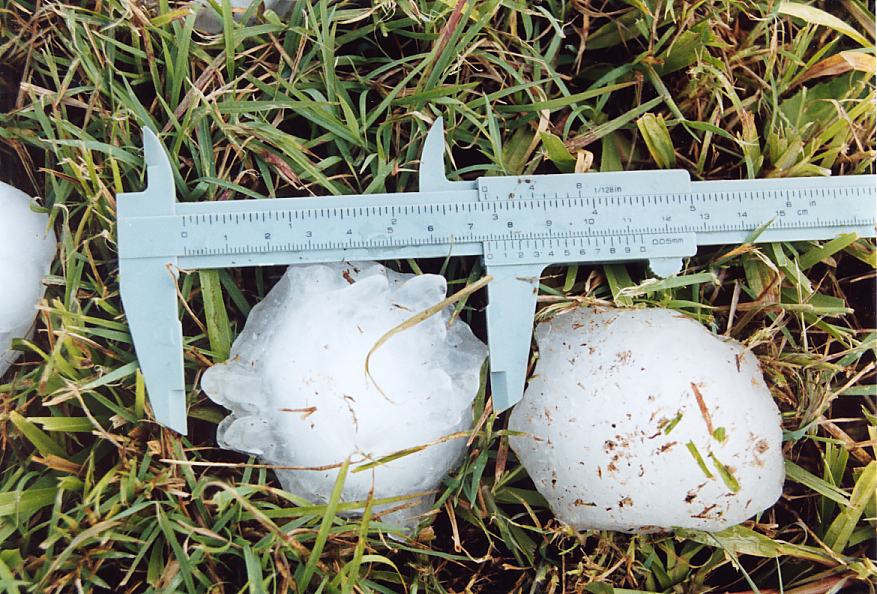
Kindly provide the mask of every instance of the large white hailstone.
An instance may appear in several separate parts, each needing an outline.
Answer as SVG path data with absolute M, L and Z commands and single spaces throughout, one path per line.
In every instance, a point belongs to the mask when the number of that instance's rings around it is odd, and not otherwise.
M 223 28 L 222 15 L 211 4 L 210 0 L 196 0 L 195 9 L 198 13 L 195 24 L 197 28 L 205 32 L 215 34 L 222 32 Z M 282 18 L 288 14 L 293 5 L 293 0 L 255 0 L 262 3 L 265 10 L 271 10 Z M 240 20 L 252 3 L 252 0 L 231 0 L 230 4 L 236 20 Z M 222 0 L 216 0 L 216 4 L 221 8 Z
M 558 519 L 577 529 L 603 529 L 645 533 L 675 527 L 717 531 L 742 521 L 772 505 L 781 494 L 784 476 L 780 414 L 764 381 L 756 358 L 736 341 L 717 338 L 698 323 L 677 312 L 662 309 L 622 310 L 578 309 L 540 324 L 535 332 L 540 354 L 534 374 L 523 399 L 510 416 L 509 429 L 528 434 L 511 438 L 511 445 Z
M 470 429 L 473 422 L 471 405 L 480 385 L 480 370 L 487 349 L 461 320 L 450 323 L 451 307 L 393 336 L 371 355 L 368 378 L 365 368 L 366 356 L 385 333 L 446 297 L 446 281 L 442 276 L 401 274 L 374 263 L 292 266 L 266 297 L 253 309 L 240 336 L 234 341 L 229 362 L 211 367 L 204 375 L 200 385 L 211 399 L 233 411 L 218 427 L 217 437 L 221 446 L 258 456 L 271 465 L 315 468 L 334 465 L 351 456 L 352 462 L 372 460 Z M 465 438 L 450 439 L 362 472 L 348 472 L 342 495 L 344 501 L 365 500 L 373 486 L 375 498 L 409 495 L 436 489 L 465 452 Z M 284 488 L 315 503 L 328 501 L 338 474 L 337 467 L 323 470 L 275 470 Z M 386 514 L 383 521 L 410 529 L 416 524 L 415 516 L 430 508 L 432 497 L 422 497 L 414 507 Z
M 0 376 L 6 371 L 20 353 L 9 349 L 14 338 L 23 338 L 30 335 L 37 312 L 36 307 L 44 292 L 43 279 L 48 273 L 55 253 L 55 238 L 48 226 L 47 214 L 34 212 L 30 209 L 31 197 L 16 188 L 0 182 L 0 277 L 5 284 L 0 296 Z

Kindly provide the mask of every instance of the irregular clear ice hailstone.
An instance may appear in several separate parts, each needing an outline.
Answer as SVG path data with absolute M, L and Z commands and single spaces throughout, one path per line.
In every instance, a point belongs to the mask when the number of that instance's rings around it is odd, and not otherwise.
M 480 371 L 487 349 L 459 319 L 449 325 L 451 307 L 391 337 L 369 359 L 370 380 L 365 371 L 366 355 L 387 331 L 446 298 L 446 281 L 442 276 L 401 274 L 374 263 L 291 266 L 279 282 L 251 312 L 244 329 L 234 343 L 229 361 L 208 369 L 200 384 L 210 398 L 233 412 L 219 425 L 217 437 L 221 446 L 252 454 L 273 465 L 314 468 L 335 465 L 350 457 L 355 460 L 373 460 L 404 449 L 431 443 L 451 434 L 472 428 L 472 403 L 480 384 Z M 375 498 L 407 495 L 436 489 L 465 452 L 465 439 L 454 438 L 367 470 L 347 473 L 342 496 L 343 501 L 365 500 L 373 485 Z M 328 501 L 338 473 L 338 468 L 319 470 L 275 470 L 285 489 L 316 503 Z M 415 507 L 386 515 L 385 522 L 412 528 L 415 516 L 431 507 L 432 497 L 423 497 Z
M 576 529 L 605 529 L 632 532 L 646 532 L 677 527 L 716 531 L 740 522 L 772 505 L 781 494 L 784 477 L 780 415 L 762 376 L 757 359 L 738 342 L 716 337 L 694 320 L 671 310 L 576 309 L 539 324 L 535 333 L 540 357 L 523 399 L 510 416 L 509 429 L 530 435 L 510 438 L 510 444 L 558 518 Z
M 9 349 L 13 338 L 22 338 L 30 336 L 37 312 L 36 306 L 44 293 L 43 278 L 47 275 L 55 253 L 55 236 L 48 227 L 48 215 L 30 210 L 32 199 L 27 194 L 7 184 L 0 182 L 0 276 L 5 284 L 0 296 L 0 377 L 4 374 L 20 353 Z

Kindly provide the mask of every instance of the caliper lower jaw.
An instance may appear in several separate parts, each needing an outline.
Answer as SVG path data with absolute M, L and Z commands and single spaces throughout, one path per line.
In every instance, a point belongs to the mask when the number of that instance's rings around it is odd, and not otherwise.
M 521 400 L 524 391 L 529 361 L 533 322 L 541 273 L 545 269 L 545 264 L 501 264 L 486 266 L 486 273 L 494 278 L 487 284 L 488 304 L 486 311 L 490 365 L 490 383 L 494 410 L 498 413 L 508 409 Z
M 176 258 L 141 258 L 121 260 L 120 265 L 120 289 L 124 298 L 127 320 L 132 336 L 136 337 L 135 348 L 141 370 L 145 378 L 151 406 L 156 420 L 160 423 L 181 434 L 187 433 L 185 386 L 183 358 L 182 331 L 178 313 L 177 295 L 178 291 L 177 282 L 178 274 Z

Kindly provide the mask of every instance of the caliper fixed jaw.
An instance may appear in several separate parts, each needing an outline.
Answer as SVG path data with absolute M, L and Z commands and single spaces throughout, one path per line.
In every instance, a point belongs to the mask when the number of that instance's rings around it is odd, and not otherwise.
M 149 239 L 137 235 L 134 217 L 175 215 L 176 195 L 171 165 L 159 140 L 151 129 L 143 128 L 143 139 L 147 176 L 147 186 L 143 191 L 119 194 L 117 200 L 118 218 L 119 272 L 120 292 L 139 364 L 145 380 L 150 402 L 156 421 L 182 434 L 187 431 L 182 339 L 177 300 L 177 257 L 126 258 L 125 254 L 138 243 Z

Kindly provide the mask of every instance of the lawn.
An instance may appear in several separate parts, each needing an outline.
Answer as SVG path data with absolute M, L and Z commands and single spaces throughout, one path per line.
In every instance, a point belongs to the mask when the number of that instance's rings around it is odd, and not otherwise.
M 576 534 L 556 521 L 508 448 L 507 415 L 491 413 L 483 392 L 475 402 L 476 426 L 465 462 L 447 481 L 431 516 L 415 538 L 393 538 L 380 523 L 338 515 L 366 503 L 312 505 L 282 490 L 268 467 L 215 446 L 215 425 L 226 414 L 199 391 L 198 380 L 205 368 L 224 359 L 247 314 L 284 271 L 275 267 L 180 273 L 189 416 L 187 437 L 163 429 L 153 421 L 119 297 L 114 196 L 143 188 L 141 127 L 153 126 L 170 155 L 180 201 L 415 190 L 421 141 L 437 116 L 445 120 L 452 178 L 679 167 L 704 180 L 873 173 L 875 161 L 874 7 L 864 0 L 780 2 L 773 0 L 386 1 L 371 3 L 300 0 L 287 19 L 251 6 L 249 23 L 236 22 L 223 1 L 224 32 L 207 36 L 194 28 L 195 16 L 186 2 L 0 0 L 0 178 L 39 198 L 52 220 L 60 243 L 33 340 L 14 344 L 26 354 L 0 381 L 0 586 L 9 592 L 592 592 L 780 592 L 875 591 L 874 539 L 877 440 L 875 396 L 875 246 L 865 239 L 702 248 L 671 287 L 651 286 L 643 264 L 553 267 L 542 278 L 539 315 L 590 303 L 672 307 L 753 349 L 783 415 L 787 482 L 777 505 L 742 525 L 715 535 L 688 530 L 644 536 L 595 531 Z M 452 293 L 478 281 L 483 271 L 475 258 L 387 263 L 401 270 L 444 271 Z M 484 291 L 460 302 L 462 316 L 484 337 Z

